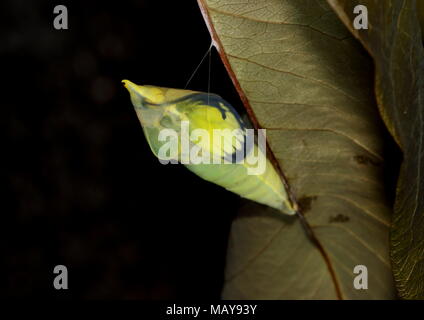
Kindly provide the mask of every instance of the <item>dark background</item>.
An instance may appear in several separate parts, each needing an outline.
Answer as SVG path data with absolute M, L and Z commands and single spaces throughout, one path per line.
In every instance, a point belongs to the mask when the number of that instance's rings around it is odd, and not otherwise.
M 0 296 L 67 299 L 72 298 L 200 299 L 219 298 L 222 287 L 226 248 L 230 225 L 240 201 L 239 197 L 200 179 L 180 165 L 162 166 L 151 153 L 125 89 L 121 84 L 121 79 L 129 79 L 135 83 L 182 88 L 209 47 L 210 37 L 195 1 L 157 1 L 153 0 L 56 2 L 46 1 L 2 0 L 0 4 L 0 46 L 2 127 L 6 141 L 4 150 L 2 213 L 2 263 L 6 269 L 1 274 Z M 241 105 L 216 52 L 212 52 L 211 91 L 223 96 L 239 110 Z M 69 274 L 69 290 L 56 291 L 53 287 L 53 267 L 60 264 L 67 266 Z M 60 4 L 66 5 L 69 13 L 69 30 L 55 30 L 53 8 Z M 206 60 L 190 84 L 189 89 L 207 91 L 208 65 Z

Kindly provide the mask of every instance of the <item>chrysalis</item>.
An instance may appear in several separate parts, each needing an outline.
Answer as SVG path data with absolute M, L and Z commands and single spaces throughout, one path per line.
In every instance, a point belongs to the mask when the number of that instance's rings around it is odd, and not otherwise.
M 180 162 L 201 178 L 219 185 L 243 197 L 271 207 L 291 215 L 296 213 L 289 199 L 285 188 L 280 177 L 266 156 L 265 149 L 260 147 L 260 138 L 256 143 L 249 133 L 242 119 L 230 104 L 217 95 L 185 90 L 148 86 L 139 86 L 127 80 L 122 80 L 129 93 L 134 107 L 152 152 L 163 162 Z

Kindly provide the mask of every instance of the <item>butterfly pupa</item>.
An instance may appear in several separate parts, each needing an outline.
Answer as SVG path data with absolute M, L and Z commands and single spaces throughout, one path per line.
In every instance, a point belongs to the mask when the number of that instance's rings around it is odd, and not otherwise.
M 155 156 L 161 159 L 161 151 L 169 141 L 161 139 L 161 134 L 167 130 L 172 130 L 177 133 L 177 138 L 173 140 L 175 152 L 171 160 L 181 163 L 198 176 L 206 180 L 221 186 L 228 190 L 248 199 L 276 209 L 286 214 L 292 215 L 296 212 L 288 196 L 287 191 L 279 175 L 267 157 L 264 149 L 259 147 L 257 142 L 247 143 L 246 127 L 242 119 L 233 107 L 218 95 L 186 90 L 149 86 L 139 86 L 128 80 L 122 80 L 129 93 L 131 100 L 149 145 Z M 183 144 L 184 124 L 188 124 L 187 131 L 190 146 L 196 148 L 202 156 L 209 155 L 215 159 L 220 157 L 223 163 L 216 163 L 212 160 L 208 163 L 187 161 L 188 156 L 181 146 Z M 225 132 L 221 136 L 225 143 L 218 143 L 213 139 L 205 139 L 192 135 L 201 129 L 212 137 L 216 131 Z M 248 157 L 254 157 L 260 162 L 265 164 L 263 170 L 257 174 L 250 173 L 254 169 Z M 237 132 L 236 136 L 229 136 L 229 132 Z

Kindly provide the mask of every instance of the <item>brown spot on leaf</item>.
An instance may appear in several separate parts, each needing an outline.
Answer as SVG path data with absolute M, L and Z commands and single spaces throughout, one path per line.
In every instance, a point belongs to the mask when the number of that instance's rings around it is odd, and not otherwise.
M 363 165 L 369 165 L 380 166 L 381 164 L 381 162 L 375 160 L 370 157 L 363 155 L 358 155 L 354 156 L 354 159 L 358 164 Z
M 311 208 L 312 202 L 316 200 L 318 198 L 315 196 L 305 196 L 307 197 L 303 197 L 298 200 L 298 204 L 301 212 L 304 214 L 310 210 Z
M 329 223 L 344 223 L 349 221 L 350 219 L 349 217 L 341 214 L 339 214 L 335 216 L 330 216 L 329 221 Z

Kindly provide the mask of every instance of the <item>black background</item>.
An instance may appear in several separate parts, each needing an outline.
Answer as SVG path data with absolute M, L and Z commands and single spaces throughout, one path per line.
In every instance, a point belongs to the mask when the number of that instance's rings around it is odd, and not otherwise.
M 4 148 L 2 218 L 2 259 L 5 269 L 1 274 L 0 294 L 7 297 L 90 298 L 193 299 L 219 298 L 222 287 L 226 248 L 230 225 L 240 201 L 239 197 L 200 179 L 180 165 L 162 166 L 151 153 L 125 89 L 121 84 L 121 79 L 129 79 L 135 83 L 182 88 L 209 47 L 210 37 L 195 1 L 157 1 L 153 0 L 61 2 L 10 0 L 0 2 L 0 59 L 2 80 L 1 93 L 2 127 L 6 141 Z M 216 52 L 212 52 L 211 91 L 221 95 L 240 111 L 240 102 Z M 53 267 L 60 264 L 67 266 L 69 274 L 69 290 L 56 291 L 53 287 Z M 53 8 L 59 4 L 67 5 L 69 17 L 69 30 L 53 29 Z M 189 89 L 207 91 L 208 65 L 206 60 L 190 84 Z

